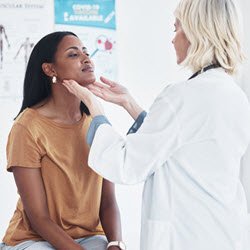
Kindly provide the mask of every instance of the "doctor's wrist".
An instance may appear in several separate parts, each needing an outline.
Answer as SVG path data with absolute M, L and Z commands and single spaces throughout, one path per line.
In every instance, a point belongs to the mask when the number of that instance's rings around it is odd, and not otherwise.
M 139 115 L 143 110 L 137 102 L 136 102 L 132 96 L 131 96 L 122 104 L 124 105 L 122 105 L 125 110 L 129 113 L 134 120 L 136 120 Z
M 105 115 L 104 110 L 101 104 L 98 100 L 95 99 L 91 101 L 87 104 L 87 106 L 92 117 L 93 119 L 95 116 L 104 115 Z

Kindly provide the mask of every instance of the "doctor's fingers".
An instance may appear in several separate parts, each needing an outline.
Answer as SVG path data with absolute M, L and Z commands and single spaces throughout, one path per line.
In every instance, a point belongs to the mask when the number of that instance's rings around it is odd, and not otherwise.
M 103 93 L 102 88 L 97 87 L 92 84 L 91 84 L 87 86 L 88 90 L 89 90 L 95 95 L 101 98 L 103 98 Z
M 109 79 L 102 76 L 101 75 L 100 79 L 103 83 L 111 87 L 113 87 L 117 85 L 117 83 Z
M 86 88 L 81 86 L 76 82 L 73 80 L 63 80 L 62 84 L 66 87 L 69 92 L 76 96 L 80 99 L 84 99 L 85 98 L 88 96 L 92 95 L 92 93 Z

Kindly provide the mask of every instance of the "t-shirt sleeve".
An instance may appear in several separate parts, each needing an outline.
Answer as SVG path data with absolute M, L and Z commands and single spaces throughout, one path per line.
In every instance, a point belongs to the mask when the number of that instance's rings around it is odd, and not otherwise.
M 30 132 L 25 127 L 20 124 L 16 123 L 17 124 L 14 124 L 10 132 L 8 139 L 6 151 L 7 157 L 7 170 L 11 172 L 13 167 L 40 168 L 41 166 L 41 160 L 42 156 L 38 146 L 34 138 Z

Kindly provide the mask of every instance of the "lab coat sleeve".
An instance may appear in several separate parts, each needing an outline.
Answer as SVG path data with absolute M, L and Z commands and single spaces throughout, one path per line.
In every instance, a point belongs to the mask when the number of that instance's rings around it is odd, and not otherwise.
M 130 128 L 127 133 L 128 134 L 129 134 L 137 132 L 137 131 L 141 126 L 144 120 L 147 115 L 147 112 L 146 111 L 142 111 L 137 118 L 134 123 Z
M 156 99 L 142 125 L 136 133 L 127 135 L 125 139 L 121 136 L 108 124 L 102 124 L 97 128 L 92 145 L 90 149 L 88 162 L 90 167 L 99 174 L 105 178 L 115 183 L 129 184 L 133 184 L 141 182 L 154 173 L 157 169 L 162 166 L 171 155 L 179 146 L 179 124 L 177 120 L 177 116 L 176 111 L 164 97 L 161 96 Z
M 111 124 L 108 120 L 104 115 L 97 115 L 99 116 L 95 116 L 92 120 L 90 124 L 86 138 L 87 142 L 87 143 L 90 147 L 92 143 L 95 135 L 96 131 L 101 124 L 108 124 L 112 125 Z
M 111 124 L 108 120 L 104 115 L 97 115 L 99 116 L 95 116 L 91 122 L 90 127 L 89 127 L 86 139 L 89 146 L 92 144 L 96 131 L 101 124 Z M 147 114 L 145 111 L 142 111 L 131 127 L 128 131 L 127 134 L 135 133 L 141 126 Z

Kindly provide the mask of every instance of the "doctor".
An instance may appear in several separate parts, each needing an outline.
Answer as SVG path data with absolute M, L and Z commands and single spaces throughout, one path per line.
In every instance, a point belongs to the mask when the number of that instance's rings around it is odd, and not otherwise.
M 116 132 L 105 117 L 100 105 L 92 93 L 71 80 L 65 80 L 64 84 L 71 93 L 75 95 L 87 105 L 93 118 L 88 133 L 87 139 L 90 145 L 89 165 L 99 174 L 115 183 L 131 184 L 145 181 L 143 196 L 141 235 L 141 250 L 243 250 L 250 249 L 246 244 L 247 232 L 247 211 L 246 198 L 239 178 L 240 162 L 250 141 L 250 107 L 246 97 L 232 78 L 237 66 L 242 60 L 241 48 L 239 40 L 238 17 L 234 1 L 230 0 L 181 0 L 176 9 L 175 36 L 172 42 L 176 51 L 177 63 L 186 66 L 195 73 L 187 80 L 166 87 L 155 100 L 147 115 L 133 99 L 125 88 L 105 78 L 101 78 L 103 84 L 97 83 L 88 88 L 95 94 L 103 99 L 123 106 L 136 120 L 125 139 Z

